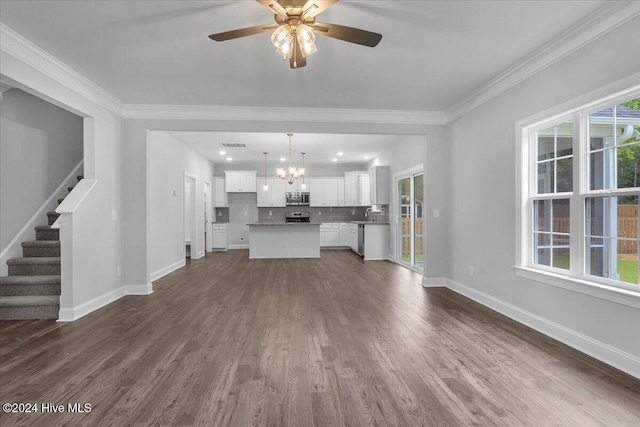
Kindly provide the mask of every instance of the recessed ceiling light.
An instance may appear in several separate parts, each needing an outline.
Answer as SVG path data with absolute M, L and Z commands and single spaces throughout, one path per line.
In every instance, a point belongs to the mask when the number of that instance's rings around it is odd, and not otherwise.
M 232 158 L 231 157 L 227 157 L 227 159 L 226 160 L 230 162 L 231 160 L 232 162 Z
M 332 161 L 333 162 L 337 162 L 337 158 L 333 158 Z
M 219 152 L 220 155 L 224 155 L 227 153 L 223 150 Z
M 338 156 L 342 156 L 344 153 L 341 151 L 340 150 L 337 154 Z
M 283 157 L 281 157 L 280 160 L 280 162 L 284 162 L 287 160 Z
M 369 156 L 364 156 L 364 159 L 367 160 L 369 159 Z

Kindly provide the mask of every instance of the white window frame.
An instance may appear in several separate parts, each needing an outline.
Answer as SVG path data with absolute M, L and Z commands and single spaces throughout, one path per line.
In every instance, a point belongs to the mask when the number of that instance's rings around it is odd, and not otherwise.
M 630 306 L 640 309 L 640 286 L 590 275 L 584 274 L 585 246 L 584 234 L 585 226 L 585 203 L 587 198 L 600 195 L 614 196 L 637 195 L 637 189 L 589 190 L 588 145 L 582 143 L 581 136 L 588 135 L 588 117 L 590 113 L 606 108 L 621 102 L 640 97 L 640 72 L 630 77 L 523 120 L 516 123 L 516 233 L 515 273 L 521 277 Z M 553 199 L 570 198 L 570 271 L 533 263 L 533 199 Z M 565 122 L 570 119 L 573 124 L 574 139 L 573 144 L 573 193 L 555 193 L 536 196 L 537 180 L 536 154 L 537 146 L 536 131 Z

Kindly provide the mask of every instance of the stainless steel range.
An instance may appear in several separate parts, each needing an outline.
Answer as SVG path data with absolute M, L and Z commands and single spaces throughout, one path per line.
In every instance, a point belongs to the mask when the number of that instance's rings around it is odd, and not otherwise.
M 309 212 L 287 212 L 285 215 L 285 221 L 288 222 L 310 222 L 310 216 Z

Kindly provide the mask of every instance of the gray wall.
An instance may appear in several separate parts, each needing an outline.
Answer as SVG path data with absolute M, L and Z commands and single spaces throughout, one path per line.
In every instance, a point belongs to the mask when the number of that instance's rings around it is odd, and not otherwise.
M 212 183 L 213 168 L 212 163 L 165 132 L 155 131 L 149 133 L 149 185 L 150 269 L 154 277 L 158 277 L 185 261 L 185 197 L 185 171 L 196 177 L 195 202 L 195 224 L 196 235 L 191 237 L 191 256 L 194 258 L 205 249 L 204 240 L 204 218 L 203 214 L 204 190 L 204 181 Z
M 76 115 L 18 89 L 11 89 L 4 92 L 0 106 L 0 249 L 4 248 L 72 170 L 83 159 L 83 119 Z M 47 217 L 42 217 L 42 224 L 46 224 Z
M 445 214 L 450 218 L 447 234 L 450 244 L 447 271 L 448 278 L 539 317 L 619 350 L 640 357 L 640 341 L 637 328 L 640 311 L 631 307 L 518 277 L 514 272 L 516 232 L 515 225 L 515 123 L 521 120 L 636 73 L 640 70 L 640 57 L 637 53 L 638 28 L 640 28 L 640 16 L 543 70 L 448 125 L 447 161 L 448 165 L 449 199 Z M 474 266 L 475 273 L 472 278 L 467 272 L 468 266 Z

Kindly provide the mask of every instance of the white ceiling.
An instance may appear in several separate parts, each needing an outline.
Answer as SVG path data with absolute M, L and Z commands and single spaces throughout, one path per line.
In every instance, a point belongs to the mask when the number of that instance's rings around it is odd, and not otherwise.
M 172 131 L 168 133 L 215 163 L 225 163 L 230 156 L 232 163 L 260 162 L 264 160 L 264 151 L 268 152 L 268 163 L 279 162 L 282 157 L 288 163 L 288 135 L 281 133 L 217 132 Z M 318 134 L 304 133 L 292 135 L 292 158 L 295 165 L 300 167 L 301 161 L 301 152 L 305 152 L 305 164 L 331 164 L 354 163 L 365 164 L 396 143 L 406 139 L 405 135 Z M 242 148 L 224 148 L 223 143 L 241 143 L 247 146 Z M 225 150 L 225 155 L 219 152 Z
M 293 70 L 275 52 L 267 33 L 224 42 L 210 41 L 209 34 L 273 22 L 273 14 L 253 0 L 228 1 L 68 0 L 1 0 L 0 5 L 0 22 L 129 105 L 272 107 L 424 111 L 446 111 L 501 74 L 515 66 L 602 7 L 607 0 L 418 1 L 342 0 L 318 16 L 318 22 L 329 22 L 382 33 L 383 37 L 378 47 L 370 48 L 320 36 L 315 40 L 319 51 L 309 58 L 306 67 Z M 305 149 L 314 160 L 318 150 L 329 160 L 338 149 L 357 156 L 377 150 L 396 142 L 400 137 L 384 136 L 295 135 L 294 140 L 295 151 Z M 217 151 L 208 141 L 243 139 L 252 143 L 253 154 L 277 150 L 275 143 L 286 148 L 286 134 L 224 134 L 183 133 L 173 135 L 210 158 Z M 260 148 L 253 147 L 260 140 Z
M 215 1 L 13 0 L 1 0 L 0 21 L 127 104 L 310 107 L 440 111 L 445 110 L 593 12 L 606 1 L 518 1 L 420 1 L 342 0 L 318 16 L 318 21 L 351 26 L 380 33 L 384 36 L 378 47 L 370 48 L 324 37 L 317 38 L 318 52 L 309 58 L 306 68 L 292 70 L 275 52 L 267 33 L 224 42 L 212 42 L 207 36 L 213 33 L 273 22 L 273 14 L 253 0 Z

